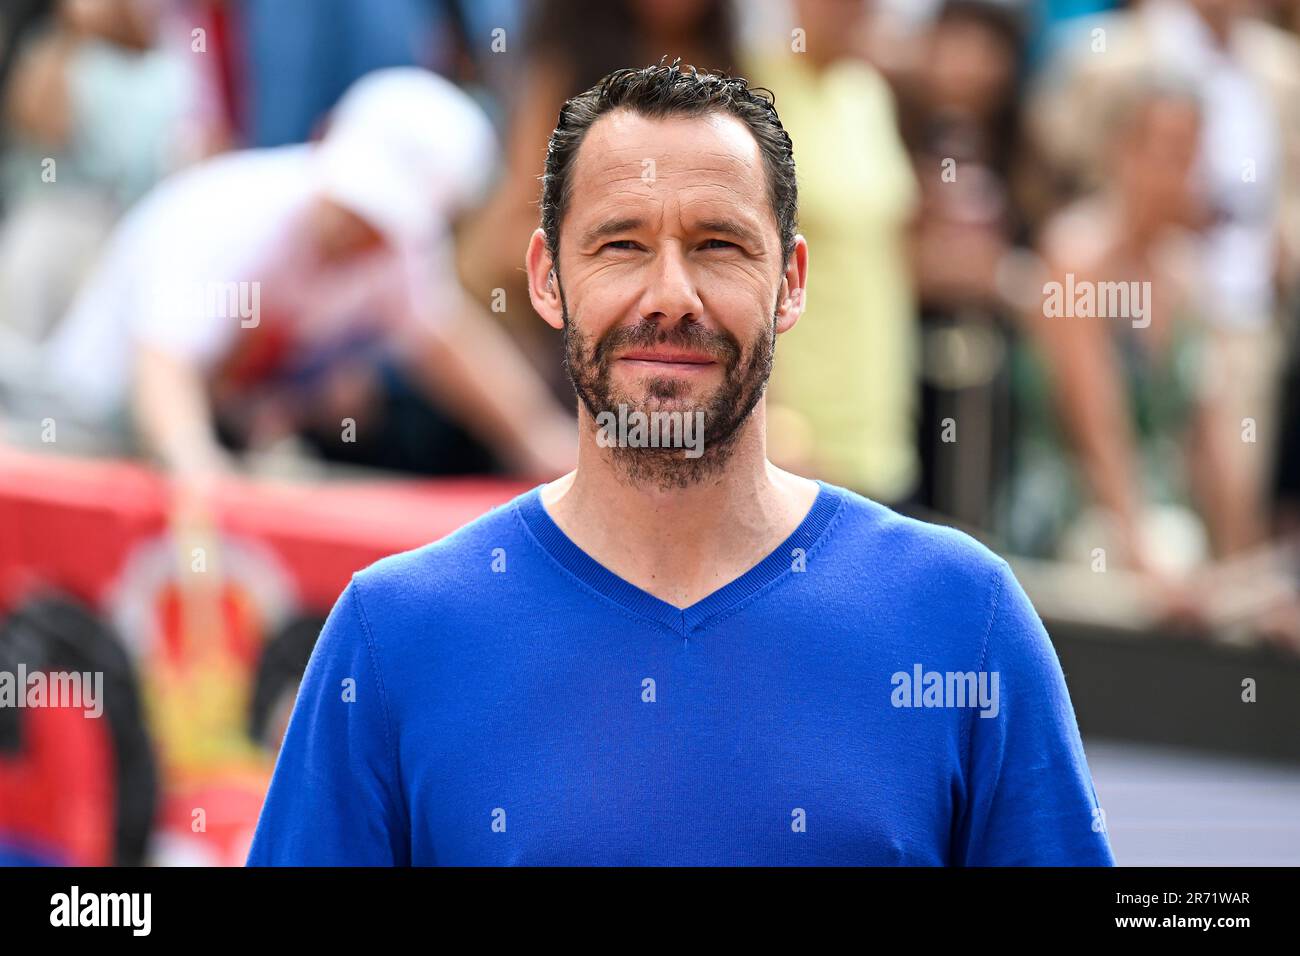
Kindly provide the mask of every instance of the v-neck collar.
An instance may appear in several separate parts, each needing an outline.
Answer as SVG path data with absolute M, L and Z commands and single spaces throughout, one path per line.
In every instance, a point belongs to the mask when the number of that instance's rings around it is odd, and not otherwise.
M 786 574 L 793 573 L 799 549 L 805 556 L 827 530 L 843 502 L 841 490 L 818 479 L 819 492 L 809 511 L 796 529 L 768 555 L 743 574 L 686 608 L 679 608 L 653 595 L 610 571 L 571 540 L 547 512 L 541 498 L 542 484 L 517 498 L 517 510 L 528 529 L 542 547 L 555 561 L 589 587 L 634 614 L 659 623 L 678 633 L 685 634 L 698 630 Z

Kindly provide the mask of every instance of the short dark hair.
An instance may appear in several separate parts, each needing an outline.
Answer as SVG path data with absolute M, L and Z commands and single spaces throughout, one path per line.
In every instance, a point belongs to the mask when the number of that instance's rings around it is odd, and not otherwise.
M 551 258 L 558 261 L 560 227 L 570 201 L 572 165 L 585 135 L 599 117 L 621 107 L 651 118 L 727 113 L 742 120 L 753 134 L 763 155 L 770 203 L 778 225 L 784 265 L 794 250 L 797 215 L 797 185 L 792 143 L 775 110 L 775 94 L 763 87 L 750 87 L 745 79 L 716 71 L 700 72 L 694 67 L 679 70 L 680 58 L 666 65 L 663 57 L 658 64 L 638 69 L 626 68 L 613 71 L 588 90 L 566 101 L 549 141 L 542 183 L 541 224 Z

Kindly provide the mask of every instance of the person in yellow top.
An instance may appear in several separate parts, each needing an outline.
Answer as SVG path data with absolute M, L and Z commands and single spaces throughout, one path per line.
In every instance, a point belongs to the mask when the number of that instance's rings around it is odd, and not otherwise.
M 844 6 L 815 0 L 799 0 L 794 5 L 797 26 L 786 49 L 750 52 L 744 63 L 750 79 L 771 89 L 797 158 L 801 233 L 807 238 L 815 278 L 807 287 L 805 320 L 780 342 L 782 355 L 769 384 L 769 443 L 786 467 L 845 486 L 889 505 L 903 502 L 914 493 L 920 476 L 916 443 L 916 311 L 905 233 L 919 196 L 916 180 L 896 125 L 892 93 L 884 79 L 854 52 L 857 23 L 845 22 Z

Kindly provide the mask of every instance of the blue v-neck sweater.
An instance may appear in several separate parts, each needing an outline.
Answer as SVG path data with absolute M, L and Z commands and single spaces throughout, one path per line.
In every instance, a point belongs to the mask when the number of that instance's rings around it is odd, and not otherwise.
M 745 574 L 687 609 L 676 608 L 613 574 L 573 543 L 547 514 L 537 487 L 438 542 L 379 561 L 354 576 L 329 615 L 304 677 L 250 852 L 249 865 L 889 865 L 1110 865 L 1114 862 L 1058 658 L 1034 609 L 1004 562 L 965 534 L 906 518 L 845 489 L 822 483 L 813 507 L 788 540 Z

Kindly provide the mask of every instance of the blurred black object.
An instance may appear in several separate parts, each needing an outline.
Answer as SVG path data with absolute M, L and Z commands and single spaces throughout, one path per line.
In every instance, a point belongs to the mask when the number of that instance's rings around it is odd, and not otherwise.
M 1290 313 L 1292 317 L 1288 347 L 1288 361 L 1280 383 L 1279 394 L 1279 425 L 1273 499 L 1275 503 L 1276 531 L 1300 533 L 1300 294 L 1294 298 Z
M 272 739 L 272 723 L 279 709 L 280 702 L 291 689 L 296 696 L 296 689 L 304 673 L 316 641 L 325 622 L 319 617 L 299 617 L 290 621 L 265 643 L 258 667 L 250 702 L 248 729 L 250 737 L 274 751 L 278 749 L 279 741 Z
M 345 441 L 337 422 L 306 421 L 296 433 L 306 448 L 327 462 L 426 476 L 502 475 L 507 470 L 490 449 L 428 400 L 411 378 L 388 361 L 381 366 L 376 394 L 368 397 L 368 423 Z M 217 434 L 222 446 L 241 453 L 249 448 L 244 421 L 220 407 L 216 411 Z
M 21 604 L 0 626 L 0 668 L 15 673 L 20 661 L 29 672 L 48 671 L 98 672 L 103 674 L 103 718 L 108 721 L 114 752 L 116 808 L 115 817 L 114 864 L 135 867 L 143 863 L 158 804 L 158 773 L 155 756 L 145 726 L 139 689 L 132 662 L 113 629 L 73 599 L 57 594 L 46 594 Z M 0 750 L 22 753 L 22 709 L 0 708 Z

